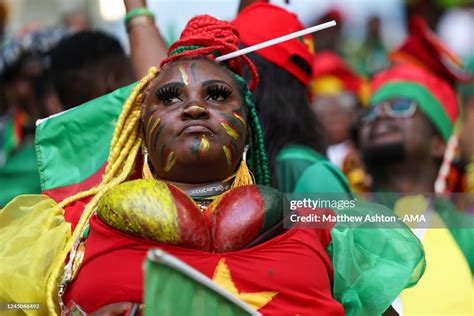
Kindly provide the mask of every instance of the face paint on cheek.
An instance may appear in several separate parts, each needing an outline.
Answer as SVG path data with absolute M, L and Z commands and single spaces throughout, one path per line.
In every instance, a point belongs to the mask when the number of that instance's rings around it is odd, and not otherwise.
M 221 125 L 224 129 L 226 133 L 227 134 L 233 139 L 235 140 L 239 139 L 239 135 L 236 127 L 231 124 L 228 120 L 223 120 L 221 123 Z
M 181 74 L 182 80 L 183 83 L 187 86 L 189 85 L 188 80 L 188 76 L 182 66 L 179 66 L 179 70 Z
M 225 119 L 224 123 L 231 127 L 236 131 L 238 132 L 239 136 L 241 136 L 243 132 L 245 125 L 243 127 L 240 121 L 233 116 L 222 113 L 221 114 Z
M 222 148 L 227 162 L 227 163 L 230 168 L 232 164 L 232 160 L 231 149 L 225 145 L 224 144 Z
M 149 119 L 147 125 L 147 131 L 148 129 L 147 138 L 149 145 L 151 141 L 156 128 L 160 125 L 161 119 L 158 115 L 154 114 Z
M 230 144 L 230 149 L 233 157 L 235 152 L 236 154 L 238 151 L 238 147 L 236 142 L 235 141 L 231 141 Z
M 245 128 L 246 124 L 244 117 L 245 117 L 243 113 L 239 110 L 234 110 L 233 112 L 233 116 L 241 122 L 244 126 Z
M 165 160 L 164 158 L 165 164 L 164 171 L 167 172 L 169 172 L 173 167 L 176 161 L 175 154 L 174 152 L 168 149 L 166 149 L 165 152 Z
M 155 148 L 157 144 L 159 138 L 163 130 L 166 126 L 166 124 L 160 124 L 159 128 L 156 131 L 154 135 L 152 133 L 151 135 L 153 138 L 153 148 Z

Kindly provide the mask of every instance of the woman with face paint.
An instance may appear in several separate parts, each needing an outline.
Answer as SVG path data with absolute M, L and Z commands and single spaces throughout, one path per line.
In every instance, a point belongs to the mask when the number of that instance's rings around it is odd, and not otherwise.
M 12 212 L 22 221 L 9 224 L 11 229 L 0 235 L 14 243 L 16 229 L 25 223 L 22 213 L 45 216 L 52 213 L 47 232 L 38 237 L 35 229 L 30 232 L 31 245 L 26 259 L 0 251 L 0 276 L 8 278 L 6 284 L 15 284 L 21 277 L 17 266 L 20 262 L 36 260 L 39 264 L 29 268 L 29 295 L 47 306 L 49 314 L 76 312 L 102 314 L 107 313 L 124 314 L 132 304 L 143 303 L 143 279 L 142 264 L 149 249 L 160 248 L 185 262 L 262 314 L 376 315 L 384 312 L 403 287 L 417 282 L 424 263 L 422 252 L 415 237 L 405 229 L 371 234 L 369 239 L 348 228 L 290 229 L 279 229 L 283 215 L 283 195 L 268 186 L 270 180 L 261 130 L 250 92 L 259 81 L 254 66 L 246 57 L 235 58 L 222 65 L 214 61 L 216 56 L 238 50 L 238 33 L 231 24 L 205 15 L 191 19 L 178 41 L 172 45 L 158 72 L 155 67 L 134 87 L 115 122 L 107 163 L 82 183 L 61 189 L 86 189 L 57 203 L 45 195 L 18 197 L 0 213 L 0 223 Z M 128 90 L 124 88 L 57 118 L 67 124 L 90 127 L 80 137 L 101 125 L 112 126 L 112 122 L 89 115 L 80 123 L 76 121 L 83 111 L 92 107 L 98 117 L 118 102 L 116 96 Z M 1 284 L 0 301 L 8 301 L 2 295 L 25 295 L 22 287 L 8 288 Z M 246 64 L 252 74 L 249 86 L 241 77 L 242 64 Z M 74 147 L 76 157 L 95 148 L 95 144 L 89 144 L 89 148 Z M 385 244 L 382 252 L 374 243 L 373 237 Z M 43 246 L 41 256 L 31 257 L 38 252 L 40 242 Z M 387 289 L 387 284 L 398 284 Z M 31 273 L 40 266 L 40 272 Z

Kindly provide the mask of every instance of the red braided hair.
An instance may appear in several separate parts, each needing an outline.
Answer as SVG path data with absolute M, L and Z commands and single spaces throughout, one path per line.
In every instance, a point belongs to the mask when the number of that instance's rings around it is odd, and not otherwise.
M 168 53 L 169 57 L 161 62 L 160 67 L 170 62 L 183 57 L 188 57 L 203 56 L 212 60 L 217 57 L 212 53 L 217 53 L 221 56 L 238 50 L 239 34 L 235 27 L 231 23 L 214 18 L 208 15 L 201 15 L 192 18 L 188 23 L 182 32 L 180 38 L 169 48 Z M 247 56 L 241 56 L 227 61 L 229 67 L 235 73 L 242 76 L 242 60 L 247 65 L 251 74 L 252 78 L 249 85 L 249 90 L 254 90 L 258 82 L 258 73 L 255 66 Z M 183 47 L 183 51 L 178 50 Z

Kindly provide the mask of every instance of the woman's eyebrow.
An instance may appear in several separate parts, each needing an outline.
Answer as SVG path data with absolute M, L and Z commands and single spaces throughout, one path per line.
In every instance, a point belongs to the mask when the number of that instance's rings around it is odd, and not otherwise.
M 186 85 L 182 82 L 171 82 L 169 83 L 168 83 L 158 87 L 157 90 L 158 91 L 162 89 L 171 88 L 181 88 L 185 86 Z
M 204 81 L 201 85 L 202 87 L 206 87 L 214 84 L 223 84 L 229 87 L 230 89 L 231 87 L 227 82 L 220 80 L 206 80 L 208 81 Z

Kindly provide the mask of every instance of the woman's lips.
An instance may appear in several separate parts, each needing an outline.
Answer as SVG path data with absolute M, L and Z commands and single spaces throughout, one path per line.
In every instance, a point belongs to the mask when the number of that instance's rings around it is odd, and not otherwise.
M 184 133 L 192 134 L 197 133 L 201 134 L 203 133 L 210 134 L 214 134 L 212 130 L 206 126 L 198 124 L 194 124 L 196 125 L 190 125 L 183 128 L 179 134 L 180 135 Z

